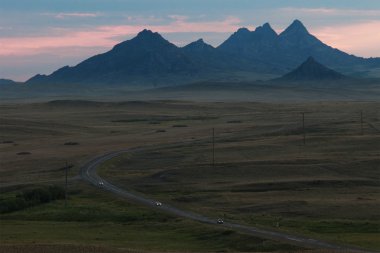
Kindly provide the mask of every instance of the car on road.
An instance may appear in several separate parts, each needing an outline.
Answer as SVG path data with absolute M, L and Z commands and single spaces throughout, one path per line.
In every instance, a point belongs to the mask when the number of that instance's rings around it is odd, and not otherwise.
M 104 186 L 104 182 L 100 181 L 99 180 L 98 184 L 101 188 L 102 187 Z
M 155 205 L 158 206 L 162 206 L 162 203 L 157 201 L 156 203 L 155 201 Z
M 217 222 L 217 224 L 224 224 L 224 221 L 222 219 L 218 219 Z

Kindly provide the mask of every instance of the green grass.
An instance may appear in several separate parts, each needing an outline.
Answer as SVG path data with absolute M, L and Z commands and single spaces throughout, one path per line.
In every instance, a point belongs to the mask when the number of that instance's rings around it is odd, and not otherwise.
M 141 193 L 151 198 L 212 217 L 224 217 L 229 221 L 283 231 L 380 250 L 378 237 L 380 180 L 379 153 L 379 118 L 380 104 L 376 102 L 328 102 L 275 104 L 263 103 L 199 103 L 172 101 L 102 103 L 66 101 L 40 104 L 1 105 L 0 168 L 1 199 L 14 196 L 19 190 L 53 184 L 63 186 L 65 161 L 75 166 L 69 171 L 70 193 L 69 206 L 65 209 L 63 201 L 56 201 L 0 216 L 2 222 L 0 243 L 21 243 L 76 244 L 83 239 L 86 243 L 114 247 L 169 251 L 231 251 L 280 250 L 288 247 L 212 226 L 208 226 L 158 213 L 79 183 L 76 177 L 82 165 L 95 157 L 108 152 L 128 148 L 157 145 L 138 152 L 132 152 L 107 162 L 101 167 L 100 174 L 122 188 Z M 215 127 L 216 166 L 210 166 L 212 150 L 211 136 Z M 301 112 L 306 112 L 306 147 L 302 143 L 302 125 Z M 360 111 L 364 111 L 364 119 L 371 124 L 364 124 L 364 135 L 360 134 Z M 81 145 L 63 145 L 69 142 L 77 142 Z M 20 152 L 30 152 L 30 155 L 16 155 Z M 175 146 L 163 146 L 169 143 L 180 143 Z M 186 125 L 189 127 L 171 127 L 174 125 Z M 136 234 L 129 234 L 129 229 L 134 230 Z M 281 224 L 278 229 L 276 224 L 279 219 Z M 147 244 L 145 236 L 151 240 Z
M 1 215 L 1 229 L 0 236 L 2 244 L 27 244 L 31 243 L 44 244 L 70 244 L 101 245 L 113 248 L 123 248 L 153 251 L 256 251 L 266 251 L 296 249 L 295 247 L 238 233 L 213 226 L 198 223 L 174 217 L 144 208 L 95 189 L 84 187 L 83 191 L 71 196 L 66 208 L 63 201 L 58 201 L 7 214 Z
M 375 250 L 380 249 L 380 228 L 378 199 L 380 192 L 378 159 L 377 155 L 379 136 L 373 132 L 364 136 L 357 136 L 351 121 L 342 121 L 340 129 L 345 128 L 344 134 L 335 130 L 336 121 L 323 127 L 315 127 L 318 131 L 310 133 L 306 146 L 301 145 L 300 133 L 279 132 L 275 135 L 254 135 L 247 131 L 243 131 L 224 136 L 218 135 L 216 146 L 217 163 L 214 168 L 210 165 L 211 145 L 208 139 L 194 143 L 131 152 L 103 164 L 99 170 L 100 175 L 121 187 L 144 194 L 150 197 L 184 209 L 202 213 L 211 217 L 222 216 L 230 221 L 285 231 L 289 233 L 303 234 L 333 242 L 358 246 Z M 281 226 L 277 227 L 279 219 Z

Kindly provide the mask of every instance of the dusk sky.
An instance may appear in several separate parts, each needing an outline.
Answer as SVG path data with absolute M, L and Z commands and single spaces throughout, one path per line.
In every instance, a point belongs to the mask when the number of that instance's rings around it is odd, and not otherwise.
M 180 47 L 200 38 L 216 47 L 241 26 L 252 30 L 268 21 L 276 31 L 280 32 L 295 19 L 301 20 L 311 33 L 327 44 L 352 54 L 365 57 L 380 57 L 380 0 L 374 0 L 231 0 L 0 0 L 0 77 L 23 81 L 38 73 L 47 74 L 65 65 L 75 65 L 90 56 L 107 51 L 115 44 L 133 37 L 140 31 L 147 28 L 160 33 L 167 39 Z

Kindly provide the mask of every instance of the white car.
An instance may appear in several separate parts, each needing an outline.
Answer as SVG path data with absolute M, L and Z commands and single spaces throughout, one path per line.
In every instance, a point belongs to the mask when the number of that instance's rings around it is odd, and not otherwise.
M 103 185 L 105 184 L 101 181 L 99 181 L 98 185 L 101 187 L 105 186 Z
M 155 205 L 158 206 L 162 206 L 162 203 L 157 201 L 156 203 L 155 201 Z

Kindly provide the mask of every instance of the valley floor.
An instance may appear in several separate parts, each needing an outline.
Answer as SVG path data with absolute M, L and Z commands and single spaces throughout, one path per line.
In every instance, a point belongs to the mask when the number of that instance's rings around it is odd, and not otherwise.
M 101 154 L 130 147 L 144 147 L 138 151 L 129 153 L 105 163 L 100 170 L 101 175 L 121 187 L 138 192 L 171 205 L 236 222 L 298 234 L 302 234 L 334 242 L 380 251 L 378 239 L 380 235 L 380 114 L 380 102 L 323 102 L 288 104 L 235 102 L 227 103 L 165 101 L 124 102 L 54 101 L 49 103 L 29 104 L 4 104 L 0 106 L 0 145 L 1 157 L 0 172 L 1 202 L 13 199 L 23 191 L 46 185 L 64 185 L 64 167 L 67 161 L 74 166 L 69 171 L 69 200 L 66 208 L 62 199 L 16 211 L 1 214 L 0 250 L 25 245 L 88 245 L 125 251 L 232 251 L 299 251 L 295 247 L 173 217 L 119 199 L 108 193 L 104 193 L 80 180 L 78 174 L 82 164 Z M 212 132 L 215 128 L 215 164 L 212 166 Z M 302 113 L 305 113 L 305 128 L 302 127 Z M 360 111 L 364 117 L 361 125 Z M 178 143 L 174 148 L 170 143 Z

